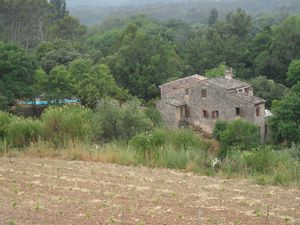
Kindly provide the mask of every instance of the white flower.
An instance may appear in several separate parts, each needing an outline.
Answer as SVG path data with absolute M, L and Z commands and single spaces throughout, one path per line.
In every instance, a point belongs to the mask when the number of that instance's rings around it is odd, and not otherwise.
M 221 162 L 217 157 L 211 161 L 211 165 L 214 169 L 215 167 L 215 166 Z

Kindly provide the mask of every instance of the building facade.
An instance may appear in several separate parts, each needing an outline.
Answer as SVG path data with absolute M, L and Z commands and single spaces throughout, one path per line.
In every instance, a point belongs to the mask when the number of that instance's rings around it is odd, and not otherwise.
M 175 128 L 179 127 L 183 124 L 189 124 L 201 128 L 211 134 L 218 119 L 228 121 L 239 119 L 243 119 L 258 126 L 262 137 L 266 139 L 268 128 L 267 130 L 266 119 L 265 102 L 264 100 L 253 95 L 253 90 L 250 84 L 237 80 L 232 78 L 232 70 L 227 70 L 224 77 L 211 78 L 207 78 L 199 75 L 195 75 L 169 82 L 160 86 L 161 94 L 161 100 L 157 104 L 157 109 L 161 112 L 163 119 L 168 127 Z

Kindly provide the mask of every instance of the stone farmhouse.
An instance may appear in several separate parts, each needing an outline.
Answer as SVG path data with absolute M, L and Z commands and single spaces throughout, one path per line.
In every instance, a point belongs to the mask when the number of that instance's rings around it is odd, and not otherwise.
M 161 112 L 163 119 L 168 127 L 175 128 L 187 124 L 200 128 L 208 133 L 212 133 L 217 119 L 229 121 L 241 118 L 257 125 L 260 130 L 262 138 L 266 138 L 268 129 L 266 122 L 266 117 L 270 115 L 269 111 L 265 110 L 265 102 L 264 100 L 253 95 L 253 90 L 250 84 L 237 80 L 232 78 L 232 69 L 226 71 L 224 77 L 208 78 L 198 75 L 194 75 L 166 83 L 160 86 L 161 94 L 161 100 L 157 104 L 157 109 Z

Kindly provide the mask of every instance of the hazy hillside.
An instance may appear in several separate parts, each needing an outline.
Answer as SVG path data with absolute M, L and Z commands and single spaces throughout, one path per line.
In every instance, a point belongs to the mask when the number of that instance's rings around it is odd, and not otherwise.
M 143 14 L 160 19 L 171 19 L 173 18 L 182 19 L 189 22 L 195 22 L 206 23 L 211 9 L 216 8 L 219 12 L 219 18 L 224 18 L 227 13 L 238 8 L 242 8 L 252 15 L 255 16 L 265 12 L 278 13 L 295 13 L 300 12 L 300 0 L 222 0 L 218 1 L 210 0 L 133 0 L 113 0 L 109 1 L 101 0 L 88 0 L 83 3 L 79 0 L 74 0 L 69 6 L 71 14 L 79 18 L 81 22 L 88 25 L 92 25 L 103 20 L 105 17 L 126 17 L 138 14 Z
M 87 6 L 91 7 L 100 6 L 114 6 L 131 5 L 135 5 L 135 6 L 139 5 L 143 5 L 157 3 L 169 3 L 171 2 L 176 3 L 185 1 L 187 0 L 109 0 L 111 1 L 103 0 L 84 0 L 86 1 L 78 0 L 67 0 L 68 5 L 71 9 L 72 8 L 80 6 Z M 211 0 L 213 1 L 215 0 Z

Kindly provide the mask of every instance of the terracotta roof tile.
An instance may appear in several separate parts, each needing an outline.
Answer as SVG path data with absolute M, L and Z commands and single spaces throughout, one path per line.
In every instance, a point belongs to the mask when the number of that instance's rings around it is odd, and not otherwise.
M 215 85 L 229 90 L 232 89 L 236 89 L 241 87 L 250 86 L 250 84 L 243 82 L 239 80 L 234 79 L 230 79 L 223 77 L 216 77 L 218 78 L 213 78 L 207 79 L 207 83 L 208 82 Z

